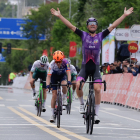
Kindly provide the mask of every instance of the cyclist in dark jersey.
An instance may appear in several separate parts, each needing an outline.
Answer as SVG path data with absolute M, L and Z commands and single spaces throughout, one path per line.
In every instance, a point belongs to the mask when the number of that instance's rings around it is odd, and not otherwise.
M 81 69 L 77 78 L 76 87 L 77 87 L 76 90 L 78 97 L 80 101 L 80 108 L 79 112 L 82 113 L 84 113 L 84 109 L 83 92 L 82 90 L 79 90 L 80 81 L 83 79 L 85 82 L 90 74 L 92 74 L 94 81 L 101 81 L 101 77 L 99 72 L 100 54 L 101 44 L 103 39 L 115 28 L 129 15 L 133 12 L 133 7 L 132 7 L 129 9 L 127 11 L 125 6 L 124 12 L 125 13 L 112 24 L 112 25 L 102 32 L 97 34 L 95 33 L 97 29 L 98 25 L 98 21 L 94 18 L 89 18 L 87 21 L 87 28 L 89 31 L 89 33 L 85 32 L 80 30 L 74 26 L 66 19 L 61 15 L 59 8 L 57 8 L 58 11 L 52 8 L 51 11 L 52 14 L 60 18 L 61 21 L 69 28 L 74 32 L 81 37 L 82 41 L 82 48 L 83 58 L 82 65 Z M 100 122 L 100 118 L 99 120 L 98 115 L 101 99 L 101 94 L 100 92 L 101 88 L 101 84 L 94 84 L 95 96 L 95 111 L 96 115 L 95 118 L 95 122 L 98 123 Z

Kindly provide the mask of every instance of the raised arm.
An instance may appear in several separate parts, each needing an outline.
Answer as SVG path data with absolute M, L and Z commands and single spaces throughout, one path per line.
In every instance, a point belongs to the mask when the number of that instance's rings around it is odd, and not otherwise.
M 125 6 L 124 13 L 120 18 L 119 18 L 115 21 L 113 23 L 109 28 L 108 26 L 108 29 L 110 32 L 115 28 L 124 20 L 126 16 L 130 15 L 133 11 L 133 7 L 132 7 L 127 10 L 126 11 L 126 7 Z
M 61 15 L 59 8 L 56 9 L 59 11 L 56 11 L 56 10 L 52 8 L 51 10 L 50 10 L 52 14 L 60 18 L 61 21 L 69 28 L 74 32 L 75 32 L 76 28 L 76 27 L 71 24 L 68 20 Z

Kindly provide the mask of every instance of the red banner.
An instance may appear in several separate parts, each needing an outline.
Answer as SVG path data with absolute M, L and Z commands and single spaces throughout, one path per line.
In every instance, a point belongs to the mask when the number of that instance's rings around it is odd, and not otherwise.
M 48 55 L 48 54 L 47 50 L 43 50 L 42 56 L 43 55 L 49 56 Z
M 52 57 L 53 48 L 54 47 L 50 47 L 50 54 Z
M 76 42 L 70 42 L 70 46 L 69 57 L 75 57 L 76 56 L 77 48 L 75 46 L 77 45 Z

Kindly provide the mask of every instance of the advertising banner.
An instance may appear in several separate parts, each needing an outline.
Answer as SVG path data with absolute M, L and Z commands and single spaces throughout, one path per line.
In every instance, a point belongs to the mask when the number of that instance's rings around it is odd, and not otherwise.
M 70 46 L 69 57 L 75 57 L 76 55 L 77 50 L 76 45 L 77 45 L 76 42 L 70 42 Z
M 102 44 L 102 64 L 109 62 L 109 36 L 107 36 L 107 37 L 103 39 Z

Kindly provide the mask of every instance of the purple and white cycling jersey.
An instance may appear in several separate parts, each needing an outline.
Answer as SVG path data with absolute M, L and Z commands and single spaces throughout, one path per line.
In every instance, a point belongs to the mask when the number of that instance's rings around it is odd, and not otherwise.
M 82 49 L 83 57 L 82 64 L 86 64 L 90 59 L 97 65 L 99 65 L 100 61 L 100 52 L 102 40 L 110 33 L 108 29 L 104 30 L 104 31 L 97 34 L 93 37 L 88 33 L 84 31 L 82 31 L 77 28 L 76 29 L 75 33 L 81 37 L 82 41 Z

